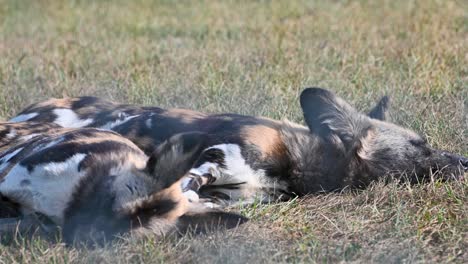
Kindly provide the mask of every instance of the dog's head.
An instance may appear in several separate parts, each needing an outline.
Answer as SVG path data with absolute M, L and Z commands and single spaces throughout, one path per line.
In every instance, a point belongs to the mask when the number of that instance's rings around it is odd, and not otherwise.
M 468 169 L 468 159 L 458 155 L 432 148 L 423 137 L 410 130 L 386 121 L 389 98 L 384 96 L 373 110 L 367 115 L 359 112 L 349 104 L 329 91 L 318 88 L 307 88 L 301 94 L 300 101 L 304 114 L 305 120 L 312 134 L 317 135 L 330 149 L 324 152 L 334 156 L 328 158 L 338 160 L 334 165 L 332 161 L 330 166 L 342 167 L 338 171 L 348 176 L 352 185 L 364 185 L 386 174 L 401 176 L 406 175 L 412 180 L 416 180 L 433 175 L 446 179 L 460 179 Z

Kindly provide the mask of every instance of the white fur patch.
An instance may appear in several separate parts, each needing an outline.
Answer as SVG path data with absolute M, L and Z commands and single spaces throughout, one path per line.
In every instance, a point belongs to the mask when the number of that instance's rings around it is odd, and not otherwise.
M 23 141 L 26 141 L 31 139 L 35 137 L 40 135 L 41 134 L 34 133 L 33 134 L 27 135 L 20 138 L 22 142 Z
M 189 191 L 183 192 L 183 195 L 191 202 L 197 202 L 199 201 L 199 197 L 197 193 L 196 192 L 192 190 L 187 190 Z
M 155 114 L 156 113 L 153 113 L 149 114 L 148 118 L 145 122 L 145 125 L 148 127 L 146 128 L 150 128 L 151 129 L 153 125 L 153 118 L 152 118 Z
M 189 177 L 184 177 L 181 181 L 181 189 L 184 190 L 186 189 L 193 179 Z
M 199 175 L 201 176 L 207 173 L 216 174 L 218 165 L 214 163 L 210 162 L 205 162 L 198 167 L 196 168 L 192 168 L 190 171 L 191 174 Z M 187 185 L 183 186 L 183 189 L 187 187 L 185 186 Z M 215 177 L 218 175 L 211 175 Z M 184 179 L 183 184 L 185 180 L 186 179 Z M 188 181 L 187 184 L 188 186 Z
M 62 142 L 63 142 L 64 138 L 63 136 L 53 141 L 51 141 L 47 143 L 42 143 L 36 146 L 33 150 L 35 152 L 43 150 L 54 146 Z
M 130 120 L 134 118 L 140 116 L 138 115 L 134 115 L 132 116 L 125 116 L 127 117 L 122 116 L 123 118 L 124 119 L 119 119 L 112 122 L 109 122 L 99 128 L 104 129 L 111 130 L 115 127 L 125 123 Z M 120 115 L 119 116 L 120 118 Z
M 30 113 L 26 114 L 23 114 L 15 117 L 9 120 L 9 122 L 21 122 L 29 120 L 39 115 L 37 114 L 39 113 Z
M 66 109 L 58 108 L 53 110 L 53 114 L 57 115 L 57 119 L 53 122 L 63 127 L 72 128 L 79 128 L 84 127 L 92 123 L 94 119 L 80 119 L 77 114 L 73 111 L 69 109 Z
M 85 175 L 85 171 L 78 171 L 78 165 L 86 156 L 86 154 L 78 153 L 63 162 L 53 162 L 45 164 L 37 165 L 31 173 L 24 167 L 18 164 L 9 172 L 0 185 L 0 192 L 4 195 L 18 202 L 28 210 L 39 212 L 52 217 L 60 224 L 62 222 L 64 212 L 72 198 L 72 194 L 80 180 Z
M 264 170 L 254 170 L 248 165 L 242 155 L 240 146 L 236 144 L 220 144 L 211 147 L 205 150 L 214 149 L 219 149 L 224 153 L 225 157 L 224 163 L 227 168 L 223 168 L 214 163 L 207 162 L 196 168 L 193 168 L 190 172 L 194 174 L 202 175 L 206 173 L 210 174 L 216 179 L 214 183 L 210 184 L 212 186 L 220 186 L 218 191 L 222 192 L 230 196 L 232 200 L 237 201 L 241 200 L 246 203 L 249 203 L 259 199 L 262 201 L 269 201 L 271 194 L 265 193 L 265 190 L 270 190 L 275 189 L 282 190 L 286 190 L 286 184 L 267 177 Z M 222 185 L 226 185 L 227 184 L 238 184 L 239 189 L 223 189 Z
M 205 207 L 214 209 L 218 208 L 222 208 L 222 206 L 218 204 L 216 204 L 212 202 L 204 202 L 203 204 Z
M 7 167 L 9 163 L 7 161 L 11 158 L 15 156 L 24 149 L 22 148 L 18 148 L 18 149 L 11 153 L 1 158 L 0 161 L 3 164 L 0 164 L 0 173 Z
M 10 139 L 14 138 L 17 134 L 17 131 L 14 129 L 12 129 L 7 135 L 6 133 L 6 138 Z
M 152 126 L 152 118 L 148 118 L 145 122 L 145 123 L 147 127 L 147 128 L 151 128 Z
M 23 148 L 18 148 L 18 149 L 7 155 L 1 158 L 0 161 L 5 162 L 20 152 Z
M 207 149 L 214 149 L 214 148 L 222 150 L 225 156 L 225 164 L 227 168 L 225 172 L 225 176 L 218 180 L 217 180 L 215 184 L 235 183 L 244 182 L 251 186 L 262 186 L 262 182 L 264 182 L 265 174 L 263 170 L 254 171 L 246 162 L 241 153 L 241 150 L 239 146 L 235 144 L 219 144 L 221 145 L 216 145 Z

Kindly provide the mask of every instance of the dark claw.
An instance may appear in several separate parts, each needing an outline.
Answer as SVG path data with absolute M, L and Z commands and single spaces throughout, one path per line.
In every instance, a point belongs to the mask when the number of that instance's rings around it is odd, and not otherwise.
M 203 185 L 208 185 L 212 183 L 217 179 L 211 175 L 213 174 L 205 173 L 204 175 L 203 173 L 203 177 L 206 179 L 206 183 Z
M 183 190 L 185 192 L 191 190 L 197 192 L 198 192 L 201 187 L 205 185 L 211 184 L 215 179 L 211 174 L 205 173 L 207 174 L 200 175 L 194 174 L 190 174 L 190 180 Z

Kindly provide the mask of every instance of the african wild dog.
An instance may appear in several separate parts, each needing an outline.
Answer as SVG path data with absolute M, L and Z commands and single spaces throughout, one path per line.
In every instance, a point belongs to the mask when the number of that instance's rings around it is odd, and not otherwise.
M 210 134 L 209 144 L 190 173 L 205 176 L 211 184 L 201 187 L 201 195 L 229 202 L 271 201 L 315 192 L 340 190 L 345 187 L 364 187 L 374 180 L 389 174 L 399 177 L 405 175 L 415 181 L 433 174 L 442 178 L 461 178 L 468 167 L 468 158 L 431 148 L 421 136 L 409 130 L 385 121 L 389 98 L 384 97 L 368 115 L 362 114 L 330 91 L 318 88 L 308 88 L 301 93 L 300 102 L 307 126 L 265 118 L 230 114 L 206 114 L 189 110 L 149 108 L 115 104 L 93 97 L 84 97 L 68 99 L 54 99 L 30 106 L 10 121 L 21 121 L 50 122 L 67 127 L 90 126 L 110 129 L 128 138 L 146 152 L 150 152 L 153 147 L 176 133 L 195 131 L 201 131 Z
M 40 135 L 15 146 L 0 154 L 0 195 L 12 204 L 16 205 L 26 219 L 34 218 L 36 214 L 45 216 L 63 229 L 64 238 L 67 242 L 92 240 L 101 242 L 128 231 L 141 235 L 150 234 L 162 235 L 178 230 L 186 230 L 190 225 L 199 230 L 217 224 L 233 227 L 246 220 L 242 216 L 213 210 L 208 208 L 198 201 L 196 193 L 199 183 L 196 176 L 188 177 L 188 172 L 204 148 L 207 135 L 200 133 L 188 133 L 175 135 L 160 145 L 149 158 L 132 142 L 113 132 L 91 128 L 57 130 L 54 135 Z M 193 187 L 184 193 L 181 189 L 183 185 Z

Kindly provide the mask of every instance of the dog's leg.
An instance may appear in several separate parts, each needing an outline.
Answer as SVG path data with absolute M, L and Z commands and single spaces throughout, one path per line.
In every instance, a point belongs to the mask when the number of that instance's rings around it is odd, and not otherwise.
M 212 202 L 205 199 L 204 198 L 202 202 L 198 194 L 201 187 L 206 185 L 212 182 L 215 179 L 209 174 L 199 175 L 194 173 L 190 173 L 189 175 L 182 180 L 181 185 L 182 190 L 184 195 L 188 198 L 190 202 L 195 202 L 210 203 Z M 218 207 L 216 206 L 208 206 L 211 207 Z
M 220 144 L 211 147 L 205 150 L 200 157 L 196 165 L 191 169 L 190 174 L 198 176 L 202 183 L 198 193 L 204 198 L 212 199 L 214 203 L 220 206 L 238 204 L 249 204 L 257 202 L 266 203 L 283 199 L 287 193 L 287 184 L 272 178 L 268 177 L 263 169 L 255 168 L 248 163 L 240 145 L 234 144 Z
M 265 177 L 261 171 L 257 172 L 252 170 L 246 172 L 243 170 L 232 170 L 228 167 L 218 164 L 210 162 L 204 162 L 201 166 L 194 168 L 190 171 L 190 180 L 187 180 L 186 188 L 190 188 L 201 196 L 200 200 L 208 206 L 213 208 L 229 206 L 245 205 L 255 203 L 266 203 L 289 199 L 292 195 L 287 192 L 284 184 L 259 180 Z
M 192 171 L 182 182 L 182 188 L 183 192 L 191 190 L 197 192 L 198 192 L 201 187 L 205 185 L 207 185 L 213 182 L 215 178 L 213 177 L 211 173 L 207 173 L 201 174 L 200 175 L 198 171 Z

